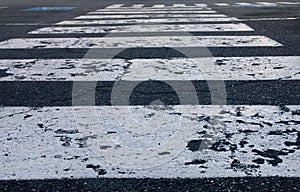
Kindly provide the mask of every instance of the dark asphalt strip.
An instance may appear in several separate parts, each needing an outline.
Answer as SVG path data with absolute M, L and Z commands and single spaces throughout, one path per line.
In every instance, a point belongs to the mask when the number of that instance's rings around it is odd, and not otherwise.
M 180 179 L 154 179 L 150 178 L 144 179 L 130 179 L 126 178 L 122 179 L 110 178 L 72 179 L 33 180 L 4 180 L 0 181 L 0 191 L 33 191 L 46 192 L 61 191 L 84 192 L 91 191 L 104 192 L 108 191 L 121 192 L 145 191 L 152 192 L 156 191 L 173 192 L 192 192 L 196 191 L 215 192 L 223 192 L 227 191 L 234 192 L 243 192 L 247 191 L 256 192 L 269 192 L 273 191 L 280 192 L 296 192 L 300 190 L 300 178 L 286 177 L 236 177 L 234 178 L 214 178 Z
M 91 52 L 96 53 L 92 55 L 90 53 L 88 58 L 100 58 L 98 59 L 117 58 L 129 59 L 142 58 L 146 59 L 155 58 L 160 58 L 165 59 L 186 57 L 181 53 L 171 48 L 163 47 L 161 48 L 129 48 L 124 50 L 123 48 L 91 49 L 72 49 L 66 48 L 54 49 L 0 49 L 0 59 L 68 59 L 83 58 L 88 51 L 93 51 Z M 216 47 L 214 48 L 208 48 L 212 56 L 217 57 L 230 57 L 265 56 L 300 56 L 300 52 L 294 49 L 287 47 L 222 47 Z M 206 55 L 201 55 L 200 47 L 192 48 L 194 47 L 185 47 L 184 49 L 192 53 L 197 52 L 194 57 L 197 58 L 203 56 L 207 57 L 207 50 L 202 52 Z M 190 58 L 194 58 L 191 54 Z M 120 53 L 116 55 L 115 53 Z
M 111 94 L 113 88 L 119 92 L 118 97 L 122 98 L 126 97 L 125 93 L 130 86 L 138 82 L 131 81 L 122 81 L 122 88 L 116 88 L 113 81 L 101 81 L 97 82 L 96 91 L 86 81 L 76 83 L 76 89 L 73 89 L 73 81 L 2 81 L 0 84 L 1 95 L 0 93 L 0 106 L 51 106 L 72 106 L 72 94 L 77 98 L 81 106 L 90 105 L 89 95 L 90 91 L 95 92 L 95 102 L 97 106 L 107 106 L 111 105 Z M 265 80 L 263 81 L 224 81 L 226 89 L 227 105 L 300 105 L 300 80 Z M 123 104 L 116 101 L 115 104 L 120 105 L 148 105 L 155 100 L 159 100 L 163 101 L 165 105 L 195 104 L 195 100 L 185 103 L 180 102 L 179 98 L 188 97 L 191 93 L 197 95 L 199 100 L 199 104 L 204 105 L 212 105 L 211 99 L 210 90 L 206 81 L 192 81 L 195 88 L 196 93 L 185 88 L 189 81 L 146 81 L 138 83 L 129 95 L 129 103 Z M 176 92 L 167 82 L 182 88 Z M 220 85 L 220 81 L 210 81 L 211 84 L 216 83 Z M 221 103 L 212 103 L 215 104 L 223 104 Z

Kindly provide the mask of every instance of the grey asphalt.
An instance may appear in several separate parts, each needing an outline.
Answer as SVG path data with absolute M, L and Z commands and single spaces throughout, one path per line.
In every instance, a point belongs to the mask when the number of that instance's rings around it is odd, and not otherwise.
M 276 177 L 245 177 L 243 178 L 181 179 L 121 179 L 93 178 L 50 180 L 4 180 L 0 181 L 0 191 L 300 191 L 300 178 Z M 219 7 L 214 5 L 215 1 L 204 0 L 204 1 L 187 0 L 183 2 L 178 0 L 170 1 L 138 1 L 122 0 L 126 7 L 135 4 L 144 4 L 149 7 L 155 4 L 163 4 L 170 5 L 176 3 L 184 3 L 188 5 L 195 3 L 205 3 L 219 12 L 234 17 L 245 19 L 250 19 L 276 17 L 281 18 L 294 17 L 299 18 L 294 20 L 256 21 L 243 21 L 255 30 L 251 35 L 263 35 L 273 39 L 284 45 L 283 47 L 269 48 L 264 47 L 256 48 L 209 48 L 213 56 L 295 56 L 300 56 L 300 6 L 295 6 L 260 8 L 249 8 Z M 40 0 L 1 0 L 0 6 L 8 6 L 8 9 L 0 9 L 0 41 L 15 38 L 27 38 L 33 36 L 26 34 L 30 31 L 62 21 L 67 20 L 105 6 L 120 3 L 121 0 L 104 1 L 98 0 L 50 0 L 46 1 Z M 300 80 L 275 80 L 273 81 L 225 81 L 228 100 L 228 104 L 237 105 L 255 104 L 268 105 L 300 105 Z M 32 82 L 0 82 L 0 106 L 30 106 L 34 107 L 51 106 L 72 106 L 72 82 Z M 174 105 L 179 103 L 175 93 L 162 82 L 153 82 L 149 81 L 142 84 L 133 92 L 130 105 L 146 105 L 159 98 L 163 100 L 165 104 Z M 55 49 L 33 50 L 10 50 L 0 49 L 0 59 L 23 58 L 82 58 L 88 50 L 82 49 L 67 49 L 62 51 Z M 159 48 L 128 49 L 115 57 L 129 59 L 136 58 L 171 58 L 182 56 L 174 50 Z M 110 105 L 110 92 L 114 82 L 98 82 L 96 105 Z M 207 84 L 202 81 L 195 81 L 194 83 L 201 104 L 211 105 L 209 98 Z M 57 6 L 78 7 L 69 11 L 45 11 L 29 12 L 21 10 L 42 6 Z M 249 35 L 249 32 L 233 32 L 225 34 Z M 234 0 L 225 0 L 217 2 L 234 3 Z M 207 34 L 195 32 L 191 35 L 199 36 Z M 8 74 L 0 70 L 0 77 Z M 71 33 L 65 37 L 75 37 Z M 97 34 L 97 36 L 104 36 L 107 34 Z M 224 35 L 221 32 L 214 35 Z M 256 2 L 248 0 L 242 2 Z M 56 90 L 55 94 L 50 90 Z

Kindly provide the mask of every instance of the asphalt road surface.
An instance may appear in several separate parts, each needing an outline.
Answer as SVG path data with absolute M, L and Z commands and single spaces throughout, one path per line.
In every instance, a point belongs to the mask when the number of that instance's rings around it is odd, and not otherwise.
M 300 2 L 294 0 L 284 1 L 198 1 L 194 0 L 154 1 L 48 0 L 1 0 L 0 6 L 0 191 L 300 191 L 300 30 Z

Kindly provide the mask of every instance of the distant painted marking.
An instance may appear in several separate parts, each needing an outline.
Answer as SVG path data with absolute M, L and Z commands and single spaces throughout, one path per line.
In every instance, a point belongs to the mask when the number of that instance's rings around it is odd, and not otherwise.
M 195 4 L 196 7 L 207 7 L 207 4 Z
M 0 7 L 0 9 L 5 9 L 9 7 L 6 6 L 2 6 L 4 7 Z
M 60 22 L 55 25 L 94 25 L 113 24 L 130 24 L 157 23 L 183 23 L 188 22 L 186 23 L 193 22 L 221 22 L 236 21 L 240 21 L 238 20 L 240 19 L 228 17 L 230 18 L 185 18 L 157 19 L 138 19 L 110 20 L 73 20 Z
M 134 8 L 140 8 L 144 7 L 144 4 L 135 4 L 131 7 Z
M 257 4 L 267 6 L 277 6 L 278 4 L 277 3 L 263 2 L 256 2 Z
M 276 2 L 280 4 L 292 5 L 296 5 L 300 4 L 300 2 Z
M 108 9 L 121 8 L 124 4 L 113 4 L 115 5 L 107 6 L 106 9 Z
M 200 58 L 160 59 L 132 59 L 130 60 L 120 59 L 34 59 L 0 60 L 0 69 L 4 70 L 8 75 L 1 78 L 1 81 L 78 81 L 114 81 L 118 80 L 139 81 L 146 81 L 150 79 L 155 80 L 201 80 L 274 80 L 278 79 L 287 80 L 300 80 L 300 56 L 276 56 L 274 57 L 220 57 L 212 58 L 206 57 Z
M 163 4 L 156 4 L 158 5 L 153 5 L 152 8 L 164 8 L 166 6 Z
M 125 8 L 107 9 L 98 9 L 95 11 L 93 12 L 105 12 L 103 13 L 110 12 L 117 12 L 115 13 L 122 12 L 147 12 L 152 11 L 150 12 L 165 11 L 171 12 L 176 11 L 208 11 L 212 10 L 211 8 L 195 7 L 165 7 L 159 8 L 145 7 L 141 8 L 123 7 Z
M 28 34 L 78 34 L 82 33 L 86 34 L 91 33 L 107 33 L 109 30 L 109 33 L 119 33 L 142 32 L 177 32 L 175 31 L 184 32 L 182 31 L 189 32 L 195 31 L 202 32 L 227 31 L 255 31 L 247 25 L 241 23 L 235 24 L 198 24 L 176 25 L 140 25 L 118 26 L 100 26 L 78 27 L 53 27 L 41 28 L 33 31 Z
M 203 10 L 191 11 L 173 10 L 163 11 L 159 10 L 159 11 L 152 10 L 148 10 L 144 9 L 146 10 L 132 11 L 121 11 L 115 12 L 109 11 L 98 11 L 87 13 L 90 14 L 99 14 L 103 15 L 108 14 L 146 14 L 144 13 L 151 14 L 171 14 L 175 13 L 182 14 L 195 13 L 200 14 L 213 13 L 217 13 L 216 11 L 210 10 Z
M 216 6 L 229 6 L 229 4 L 225 3 L 215 3 Z
M 173 7 L 185 7 L 187 5 L 185 4 L 173 4 Z
M 254 4 L 249 3 L 235 3 L 235 5 L 246 6 L 250 6 Z
M 81 19 L 85 20 L 90 19 L 100 19 L 98 20 L 105 19 L 120 19 L 143 18 L 183 18 L 222 18 L 227 17 L 226 15 L 222 14 L 169 14 L 171 15 L 166 14 L 148 15 L 144 14 L 146 15 L 85 15 L 76 17 L 75 19 Z
M 292 105 L 284 106 L 289 112 L 282 111 L 279 106 L 257 105 L 194 106 L 188 105 L 162 106 L 115 106 L 69 107 L 2 107 L 0 112 L 1 124 L 1 151 L 4 157 L 0 159 L 0 180 L 36 179 L 93 178 L 105 177 L 110 178 L 207 178 L 242 177 L 273 176 L 295 177 L 299 178 L 300 174 L 299 161 L 300 156 L 297 141 L 299 133 L 299 115 L 292 115 L 292 111 L 299 114 L 300 105 Z M 114 155 L 115 150 L 113 149 L 117 142 L 120 146 L 142 151 L 151 147 L 151 150 L 158 150 L 168 142 L 172 141 L 174 133 L 178 131 L 185 132 L 189 128 L 193 128 L 192 134 L 188 135 L 180 153 L 165 164 L 143 169 L 126 168 L 105 159 L 105 155 L 99 159 L 96 154 L 89 149 L 97 144 L 92 142 L 100 133 L 89 132 L 89 130 L 102 130 L 103 142 L 113 138 L 116 142 L 111 142 L 102 146 Z M 214 119 L 216 126 L 222 126 L 222 131 L 215 133 L 217 137 L 212 140 L 218 147 L 206 149 L 200 156 L 198 149 L 205 133 L 210 132 L 214 124 L 205 119 Z M 136 134 L 133 130 L 141 128 L 142 123 L 148 124 L 160 120 L 157 130 L 149 130 L 149 134 Z M 161 157 L 157 151 L 157 158 L 150 159 L 140 154 L 141 158 L 145 159 L 150 164 L 155 164 Z M 78 129 L 78 123 L 86 127 L 87 132 L 85 133 Z M 175 146 L 168 146 L 169 153 L 177 150 Z M 132 158 L 133 152 L 122 158 Z M 98 120 L 102 124 L 94 123 L 94 119 Z M 178 145 L 178 141 L 174 140 L 174 145 Z M 232 162 L 238 162 L 237 166 Z M 275 166 L 271 164 L 279 163 Z
M 66 11 L 71 10 L 77 8 L 75 7 L 35 7 L 33 8 L 25 9 L 22 11 Z
M 35 38 L 11 39 L 1 42 L 0 43 L 0 48 L 5 49 L 19 49 L 36 48 L 40 49 L 49 48 L 121 48 L 144 47 L 255 47 L 266 46 L 275 47 L 282 46 L 281 44 L 271 39 L 264 36 L 162 36 L 158 37 L 114 37 L 92 38 Z

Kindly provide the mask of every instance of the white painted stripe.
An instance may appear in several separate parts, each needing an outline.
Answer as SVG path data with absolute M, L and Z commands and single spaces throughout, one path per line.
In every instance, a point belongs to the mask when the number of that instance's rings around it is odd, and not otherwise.
M 120 80 L 137 81 L 158 80 L 166 81 L 171 80 L 275 80 L 279 79 L 292 80 L 300 80 L 300 56 L 273 56 L 269 57 L 220 57 L 212 58 L 208 57 L 198 58 L 155 59 L 133 59 L 129 60 L 119 59 L 31 59 L 4 60 L 0 60 L 0 69 L 5 71 L 9 75 L 1 78 L 1 81 L 113 81 Z
M 143 4 L 135 4 L 131 7 L 134 8 L 141 8 L 145 5 Z
M 101 11 L 91 12 L 87 14 L 99 14 L 103 15 L 108 14 L 146 14 L 144 13 L 151 14 L 171 14 L 175 13 L 182 14 L 194 13 L 199 14 L 213 13 L 217 13 L 216 11 L 208 10 L 194 10 L 196 11 L 191 10 L 187 11 L 177 10 L 159 11 L 161 10 L 156 11 L 154 10 L 150 10 L 144 9 L 146 10 L 132 11 L 120 11 L 116 12 L 110 11 L 103 12 L 105 11 Z
M 120 8 L 125 4 L 116 4 L 106 7 L 107 9 L 116 8 Z
M 186 4 L 173 4 L 173 7 L 186 7 Z
M 172 7 L 154 8 L 148 7 L 138 8 L 124 7 L 124 8 L 109 10 L 111 9 L 99 9 L 95 11 L 98 12 L 116 12 L 116 15 L 119 12 L 139 12 L 150 11 L 154 12 L 161 11 L 166 11 L 170 12 L 175 11 L 207 11 L 211 10 L 211 8 L 193 7 L 180 7 L 176 8 Z
M 3 156 L 0 160 L 0 180 L 25 179 L 98 178 L 99 171 L 86 167 L 90 164 L 99 166 L 104 173 L 100 177 L 117 178 L 199 178 L 224 177 L 269 176 L 300 177 L 299 160 L 300 156 L 299 149 L 295 146 L 290 146 L 286 144 L 296 142 L 299 131 L 299 125 L 292 123 L 300 120 L 300 116 L 283 111 L 277 106 L 258 105 L 208 106 L 182 106 L 160 106 L 154 107 L 148 106 L 56 107 L 33 108 L 29 107 L 5 107 L 0 109 L 1 127 L 0 131 L 1 151 Z M 210 118 L 217 122 L 217 127 L 222 126 L 222 131 L 213 132 L 212 142 L 220 141 L 221 150 L 206 149 L 202 152 L 189 150 L 187 146 L 191 140 L 200 141 L 206 136 L 202 132 L 211 132 L 215 125 L 207 122 L 201 118 Z M 256 151 L 266 154 L 268 149 L 284 153 L 273 158 L 259 156 Z M 120 165 L 123 161 L 128 162 L 137 156 L 145 161 L 137 161 L 134 165 L 127 167 Z M 118 146 L 123 150 L 128 147 L 131 151 L 123 157 L 113 147 Z M 149 134 L 138 134 L 132 131 L 138 128 L 149 128 Z M 238 158 L 238 163 L 248 169 L 232 167 L 233 160 Z M 296 105 L 285 106 L 292 111 L 300 111 L 300 106 Z M 203 166 L 188 164 L 194 160 L 204 161 Z M 175 140 L 178 132 L 185 135 L 185 140 Z M 94 153 L 92 149 L 103 145 L 103 152 Z M 144 152 L 152 152 L 156 154 L 152 160 Z M 278 162 L 277 158 L 283 160 L 277 166 L 273 166 L 270 162 Z M 158 128 L 154 130 L 148 123 L 156 123 Z M 263 164 L 253 163 L 258 159 L 263 159 Z M 236 112 L 240 111 L 241 115 L 237 117 Z M 110 155 L 115 155 L 115 158 L 109 159 Z M 153 165 L 148 168 L 141 165 Z M 232 148 L 234 148 L 234 156 L 232 156 Z M 286 125 L 279 122 L 289 122 Z M 80 128 L 79 123 L 86 128 Z M 162 152 L 166 155 L 157 155 Z M 109 144 L 104 146 L 103 142 Z
M 239 19 L 230 17 L 226 18 L 176 18 L 156 19 L 137 19 L 111 20 L 77 20 L 63 21 L 56 24 L 57 25 L 94 25 L 113 24 L 139 24 L 150 23 L 148 24 L 155 23 L 177 23 L 202 22 L 222 22 L 235 21 L 239 21 Z
M 153 5 L 152 8 L 164 8 L 166 6 L 163 4 L 155 4 L 157 5 Z
M 284 20 L 296 20 L 300 19 L 300 16 L 299 18 L 297 17 L 290 17 L 286 18 L 261 18 L 245 19 L 239 19 L 237 20 L 241 22 L 252 21 L 275 21 L 279 20 L 277 21 Z M 0 23 L 0 27 L 1 25 L 4 26 L 22 26 L 20 25 L 28 26 L 26 25 L 31 26 L 48 26 L 53 24 L 49 23 L 20 23 Z
M 0 9 L 4 9 L 9 8 L 7 6 L 4 6 L 0 7 Z
M 215 3 L 216 6 L 229 6 L 229 4 L 227 3 Z
M 122 19 L 141 18 L 169 18 L 167 17 L 176 18 L 214 18 L 227 17 L 226 15 L 222 14 L 169 14 L 171 15 L 163 14 L 159 14 L 155 15 L 85 15 L 76 17 L 75 19 Z
M 248 46 L 255 47 L 266 46 L 275 47 L 282 46 L 281 44 L 267 37 L 263 36 L 162 36 L 158 37 L 112 37 L 78 38 L 23 38 L 11 39 L 1 42 L 0 43 L 0 48 L 6 49 L 31 48 L 100 48 L 121 48 L 144 47 L 250 47 Z
M 277 3 L 263 2 L 256 2 L 257 4 L 267 6 L 277 6 L 278 4 Z
M 254 5 L 250 3 L 246 3 L 242 2 L 240 3 L 235 3 L 235 5 L 245 6 L 249 6 Z
M 300 2 L 276 2 L 280 4 L 292 5 L 296 5 L 300 4 Z
M 196 7 L 207 7 L 207 4 L 201 4 L 197 3 L 199 4 L 195 4 Z
M 99 26 L 77 27 L 51 27 L 41 28 L 28 33 L 31 34 L 67 34 L 86 33 L 84 34 L 93 33 L 120 33 L 143 32 L 177 32 L 175 31 L 182 32 L 191 32 L 195 31 L 199 32 L 230 31 L 255 31 L 250 27 L 242 23 L 234 24 L 198 24 L 176 25 L 139 25 L 117 26 Z

